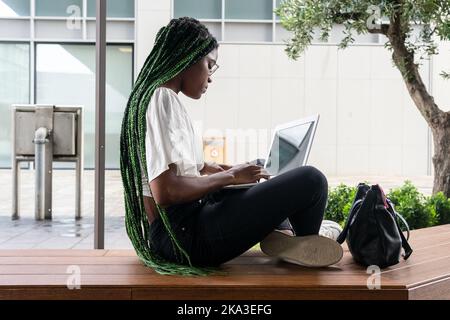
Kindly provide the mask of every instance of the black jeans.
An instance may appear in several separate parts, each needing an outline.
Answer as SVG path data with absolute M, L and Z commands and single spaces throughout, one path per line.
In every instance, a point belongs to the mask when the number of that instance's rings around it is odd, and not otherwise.
M 223 189 L 208 194 L 199 200 L 170 206 L 165 209 L 174 232 L 180 244 L 189 255 L 192 264 L 200 266 L 217 266 L 240 255 L 262 240 L 288 217 L 296 236 L 301 236 L 317 234 L 320 228 L 326 206 L 328 193 L 328 185 L 326 177 L 317 169 L 311 166 L 304 166 L 289 171 L 248 189 Z M 152 222 L 150 230 L 150 239 L 154 250 L 162 257 L 173 262 L 186 263 L 185 259 L 174 254 L 174 246 L 159 217 Z

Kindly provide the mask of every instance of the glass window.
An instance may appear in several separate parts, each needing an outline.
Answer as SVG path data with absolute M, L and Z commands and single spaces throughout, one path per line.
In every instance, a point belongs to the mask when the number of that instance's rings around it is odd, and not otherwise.
M 175 18 L 186 16 L 193 17 L 199 19 L 221 19 L 222 0 L 174 0 L 174 14 Z
M 0 167 L 11 167 L 11 104 L 29 104 L 29 44 L 24 44 L 0 43 L 0 77 L 2 81 L 0 88 L 0 110 L 3 116 L 0 119 Z
M 107 0 L 107 17 L 135 18 L 135 0 Z M 87 7 L 87 17 L 96 17 L 96 0 L 88 0 Z
M 273 8 L 273 0 L 244 0 L 246 1 L 238 0 L 225 0 L 225 19 L 237 19 L 260 20 L 272 20 Z
M 84 152 L 85 167 L 94 168 L 95 139 L 95 47 L 91 45 L 76 45 L 38 44 L 36 52 L 36 95 L 37 103 L 80 105 L 84 105 Z M 129 45 L 107 45 L 106 86 L 106 168 L 119 168 L 119 138 L 123 113 L 132 87 L 133 47 Z
M 26 16 L 30 16 L 30 0 L 0 0 L 0 17 L 11 17 Z
M 82 11 L 83 5 L 82 7 L 83 0 L 36 0 L 36 16 L 63 16 L 61 17 L 71 16 L 82 17 Z

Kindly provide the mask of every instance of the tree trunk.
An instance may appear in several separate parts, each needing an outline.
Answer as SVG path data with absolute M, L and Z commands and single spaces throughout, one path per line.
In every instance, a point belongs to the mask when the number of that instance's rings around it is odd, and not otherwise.
M 433 164 L 434 166 L 433 195 L 441 191 L 445 194 L 447 198 L 450 198 L 450 112 L 444 112 L 437 107 L 432 96 L 428 94 L 419 74 L 417 64 L 412 71 L 416 80 L 412 81 L 411 78 L 404 79 L 409 93 L 416 106 L 424 117 L 431 130 L 433 139 L 434 147 Z
M 395 64 L 401 73 L 409 93 L 419 111 L 425 119 L 431 129 L 434 143 L 434 154 L 433 158 L 434 170 L 434 174 L 433 195 L 440 191 L 450 198 L 450 112 L 445 112 L 439 109 L 435 103 L 433 97 L 428 93 L 420 75 L 418 66 L 414 61 L 414 52 L 408 51 L 405 45 L 406 35 L 401 26 L 400 15 L 398 14 L 391 17 L 389 28 L 386 34 L 392 46 L 393 52 L 392 57 Z
M 434 154 L 433 158 L 434 170 L 434 174 L 433 195 L 440 191 L 442 191 L 450 199 L 450 115 L 447 111 L 446 116 L 446 124 L 437 127 L 432 129 L 434 144 Z

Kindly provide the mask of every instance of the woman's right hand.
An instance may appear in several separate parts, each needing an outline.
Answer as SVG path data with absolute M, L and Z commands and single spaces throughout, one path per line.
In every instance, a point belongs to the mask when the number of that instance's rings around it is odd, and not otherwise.
M 247 163 L 243 164 L 236 165 L 226 171 L 234 177 L 232 184 L 238 184 L 253 183 L 257 182 L 262 178 L 269 179 L 270 175 L 264 168 L 258 165 L 252 165 Z

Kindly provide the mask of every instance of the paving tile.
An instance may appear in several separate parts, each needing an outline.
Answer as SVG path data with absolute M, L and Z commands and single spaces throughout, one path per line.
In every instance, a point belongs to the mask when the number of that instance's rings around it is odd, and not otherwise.
M 35 249 L 33 248 L 37 245 L 36 244 L 31 242 L 27 243 L 18 243 L 10 241 L 8 241 L 8 242 L 0 244 L 0 250 L 8 249 Z

